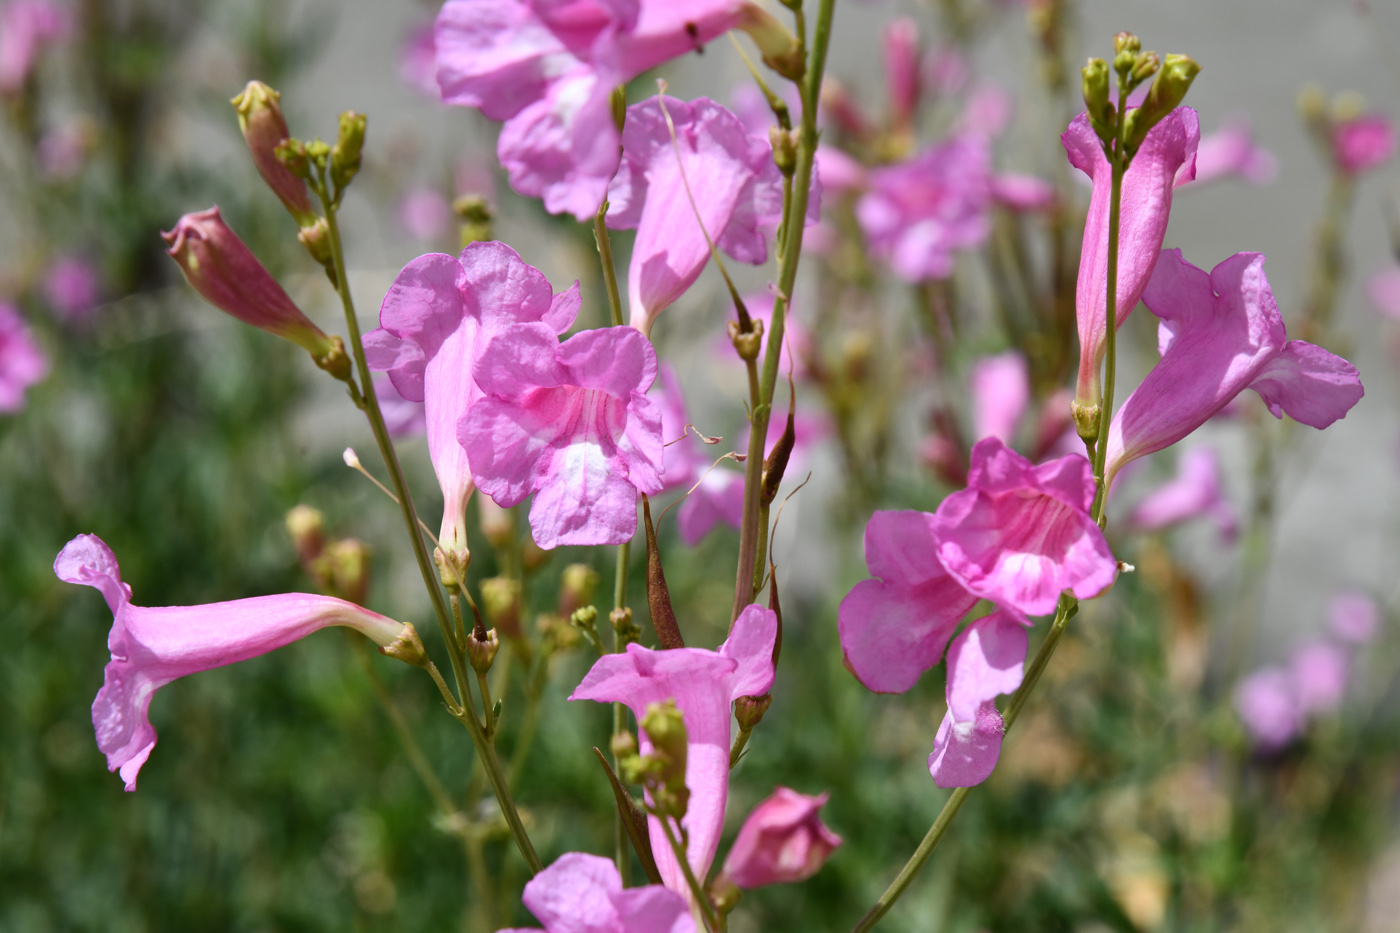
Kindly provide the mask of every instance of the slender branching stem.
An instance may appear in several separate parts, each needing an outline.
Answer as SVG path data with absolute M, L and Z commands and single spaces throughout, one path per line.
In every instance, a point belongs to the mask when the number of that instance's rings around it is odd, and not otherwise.
M 668 842 L 681 868 L 688 886 L 702 913 L 706 928 L 712 933 L 719 933 L 725 928 L 699 881 L 696 877 L 688 861 L 685 850 L 671 827 L 671 821 L 669 817 L 658 815 L 658 819 Z

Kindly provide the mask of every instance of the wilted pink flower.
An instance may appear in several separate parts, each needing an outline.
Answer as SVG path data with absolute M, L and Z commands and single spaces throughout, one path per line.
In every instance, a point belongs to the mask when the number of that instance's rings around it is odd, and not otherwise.
M 24 408 L 26 390 L 43 379 L 48 373 L 48 362 L 19 313 L 9 305 L 0 303 L 0 413 L 14 413 Z
M 1295 649 L 1290 662 L 1290 672 L 1299 709 L 1303 715 L 1332 711 L 1341 704 L 1349 676 L 1350 660 L 1347 651 L 1341 647 L 1317 639 Z
M 1005 725 L 994 700 L 998 695 L 1012 693 L 1021 685 L 1028 642 L 1026 625 L 1009 614 L 1000 611 L 972 621 L 948 648 L 946 693 L 948 708 L 937 734 L 927 764 L 937 786 L 945 788 L 977 785 L 989 777 L 998 761 Z
M 89 262 L 74 256 L 61 256 L 46 271 L 43 284 L 44 295 L 50 306 L 63 318 L 72 320 L 83 316 L 94 308 L 98 299 L 99 283 L 96 271 Z
M 434 25 L 430 24 L 413 30 L 404 42 L 400 52 L 399 65 L 399 78 L 409 87 L 433 99 L 440 99 L 440 92 L 437 80 L 436 46 Z
M 1122 179 L 1116 313 L 1116 323 L 1120 327 L 1137 304 L 1157 262 L 1169 217 L 1173 187 L 1184 167 L 1184 177 L 1194 177 L 1194 161 L 1199 140 L 1198 114 L 1190 108 L 1178 107 L 1150 131 Z M 1105 351 L 1108 237 L 1112 171 L 1085 113 L 1077 116 L 1061 138 L 1071 163 L 1091 178 L 1093 189 L 1085 226 L 1076 293 L 1080 356 L 1076 400 L 1083 405 L 1098 405 L 1101 399 L 1100 371 Z
M 1209 516 L 1216 524 L 1222 539 L 1233 542 L 1238 530 L 1238 522 L 1234 510 L 1222 496 L 1219 461 L 1215 450 L 1209 447 L 1196 447 L 1182 455 L 1177 476 L 1152 491 L 1140 501 L 1130 516 L 1129 524 L 1144 531 L 1157 531 L 1198 516 Z
M 1330 630 L 1338 639 L 1353 645 L 1363 645 L 1373 640 L 1379 630 L 1381 619 L 1380 609 L 1371 597 L 1362 592 L 1339 592 L 1330 602 L 1328 608 L 1328 622 Z
M 973 436 L 979 440 L 986 437 L 996 437 L 1008 445 L 1014 442 L 1019 422 L 1029 402 L 1030 391 L 1029 370 L 1025 357 L 1019 351 L 1011 350 L 997 355 L 983 358 L 974 363 L 968 378 L 972 404 Z
M 68 543 L 55 560 L 54 571 L 63 581 L 91 586 L 102 592 L 115 619 L 107 642 L 112 656 L 105 669 L 104 684 L 92 705 L 92 716 L 99 749 L 107 755 L 109 770 L 119 770 L 127 791 L 134 791 L 138 773 L 156 744 L 157 734 L 148 717 L 148 708 L 157 689 L 183 676 L 257 657 L 331 625 L 350 626 L 385 649 L 422 650 L 412 627 L 333 597 L 302 594 L 272 595 L 190 607 L 145 608 L 131 604 L 131 588 L 122 582 L 116 558 L 102 540 L 93 535 L 80 535 Z
M 953 272 L 954 251 L 978 247 L 990 232 L 987 210 L 990 196 L 990 156 L 985 140 L 964 135 L 929 149 L 911 161 L 872 170 L 868 176 L 868 192 L 857 202 L 856 214 L 873 254 L 889 262 L 897 276 L 909 282 L 948 278 Z
M 740 261 L 759 265 L 767 259 L 766 233 L 775 230 L 782 214 L 782 177 L 773 160 L 770 142 L 750 135 L 732 113 L 705 97 L 688 103 L 670 98 L 651 98 L 629 108 L 622 136 L 623 156 L 617 175 L 609 190 L 608 225 L 616 229 L 637 229 L 627 283 L 632 325 L 647 334 L 655 317 L 694 283 L 710 257 L 706 233 L 717 248 Z M 675 132 L 674 141 L 665 117 L 668 113 Z
M 1400 320 L 1400 268 L 1390 267 L 1377 272 L 1371 276 L 1367 284 L 1368 295 L 1377 309 L 1387 317 Z
M 882 36 L 883 56 L 893 124 L 897 127 L 908 127 L 918 109 L 920 90 L 918 29 L 914 20 L 908 17 L 901 17 L 889 22 L 885 27 Z
M 657 374 L 656 355 L 649 341 L 632 328 L 608 328 L 580 332 L 561 344 L 549 323 L 514 325 L 495 334 L 473 364 L 472 375 L 486 396 L 471 406 L 457 431 L 477 485 L 500 506 L 510 507 L 535 494 L 529 518 L 535 542 L 546 550 L 561 544 L 619 544 L 631 540 L 637 527 L 637 492 L 653 494 L 662 490 L 663 446 L 660 410 L 646 394 Z
M 307 318 L 232 230 L 222 221 L 218 206 L 181 217 L 172 231 L 161 233 L 169 247 L 167 252 L 180 266 L 187 280 L 204 299 L 226 313 L 246 323 L 298 344 L 318 359 L 325 357 L 333 348 L 330 338 Z
M 413 238 L 420 241 L 429 241 L 440 237 L 448 228 L 452 215 L 451 206 L 440 192 L 431 188 L 414 188 L 399 203 L 398 217 L 400 225 Z
M 1277 668 L 1264 668 L 1250 675 L 1239 684 L 1234 695 L 1235 709 L 1254 743 L 1266 752 L 1275 751 L 1285 746 L 1302 732 L 1304 721 L 1295 692 L 1293 681 L 1288 672 Z
M 424 402 L 405 399 L 394 386 L 390 378 L 386 376 L 374 377 L 373 383 L 386 428 L 391 436 L 398 438 L 426 433 L 426 419 Z
M 1364 394 L 1356 369 L 1343 359 L 1304 341 L 1287 341 L 1282 319 L 1263 271 L 1265 256 L 1257 253 L 1239 253 L 1218 264 L 1209 274 L 1185 261 L 1179 250 L 1165 250 L 1142 296 L 1147 307 L 1160 318 L 1159 349 L 1163 357 L 1113 417 L 1108 438 L 1106 478 L 1109 485 L 1125 463 L 1168 446 L 1187 436 L 1246 388 L 1253 388 L 1277 418 L 1286 413 L 1299 422 L 1321 429 L 1342 417 Z
M 1095 491 L 1091 468 L 1084 456 L 1072 455 L 1035 466 L 994 437 L 981 440 L 972 449 L 967 488 L 943 499 L 930 523 L 940 563 L 972 594 L 1027 615 L 1043 615 L 1053 611 L 1061 591 L 1069 590 L 1081 600 L 1095 597 L 1114 582 L 1117 565 L 1102 534 L 1089 514 Z
M 695 927 L 686 899 L 659 884 L 625 889 L 613 860 L 587 854 L 572 852 L 563 855 L 527 883 L 522 894 L 522 902 L 544 925 L 543 933 L 694 933 Z M 497 933 L 539 933 L 538 928 L 501 930 Z
M 439 543 L 448 556 L 460 556 L 468 551 L 464 509 L 474 487 L 466 450 L 458 440 L 459 424 L 472 404 L 484 394 L 473 379 L 473 365 L 491 336 L 512 324 L 542 322 L 553 335 L 565 332 L 572 324 L 582 303 L 577 284 L 556 296 L 542 273 L 523 262 L 515 251 L 500 242 L 470 243 L 458 257 L 437 253 L 419 257 L 404 267 L 386 295 L 380 311 L 380 328 L 364 336 L 370 369 L 387 372 L 402 398 L 425 403 L 429 454 L 445 500 Z
M 18 91 L 28 79 L 37 57 L 44 47 L 64 37 L 68 33 L 69 25 L 67 13 L 61 5 L 50 0 L 11 0 L 0 7 L 0 93 L 8 94 Z
M 1255 185 L 1269 184 L 1277 174 L 1277 160 L 1271 152 L 1257 145 L 1252 135 L 1248 118 L 1238 117 L 1227 121 L 1217 130 L 1200 138 L 1196 156 L 1194 177 L 1190 178 L 1190 165 L 1186 162 L 1177 172 L 1177 185 L 1193 182 L 1197 186 L 1220 179 L 1238 176 Z
M 640 722 L 648 704 L 674 699 L 682 714 L 688 738 L 685 784 L 690 794 L 687 812 L 682 822 L 688 834 L 687 859 L 697 878 L 706 878 L 720 841 L 728 792 L 731 704 L 741 696 L 760 696 L 768 692 L 774 679 L 772 655 L 778 625 L 774 611 L 752 604 L 738 616 L 727 639 L 716 651 L 694 648 L 655 650 L 633 643 L 623 653 L 605 655 L 598 660 L 569 699 L 625 703 Z M 665 886 L 689 896 L 688 886 L 658 820 L 648 817 L 653 853 Z M 639 737 L 642 755 L 652 750 L 644 729 Z
M 1335 125 L 1331 139 L 1333 154 L 1337 166 L 1343 173 L 1354 176 L 1376 167 L 1390 159 L 1395 153 L 1397 140 L 1395 127 L 1389 118 L 1381 114 L 1372 114 Z
M 827 793 L 812 797 L 779 785 L 768 798 L 758 804 L 745 820 L 723 865 L 720 876 L 743 890 L 778 883 L 793 883 L 807 879 L 816 873 L 842 841 L 821 822 L 819 812 L 830 797 Z

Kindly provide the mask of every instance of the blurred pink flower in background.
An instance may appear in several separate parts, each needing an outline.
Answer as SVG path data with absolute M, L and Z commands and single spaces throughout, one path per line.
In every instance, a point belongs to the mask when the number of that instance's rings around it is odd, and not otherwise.
M 44 133 L 39 142 L 38 153 L 41 170 L 48 178 L 56 180 L 69 180 L 80 173 L 96 140 L 98 130 L 93 120 L 87 117 L 79 117 L 65 121 Z
M 99 296 L 99 279 L 96 271 L 89 262 L 74 256 L 61 256 L 49 266 L 44 276 L 43 291 L 48 304 L 63 318 L 71 320 L 84 316 L 96 306 Z
M 982 358 L 974 364 L 968 377 L 972 406 L 973 440 L 994 436 L 1009 446 L 1014 443 L 1019 422 L 1029 403 L 1030 393 L 1029 368 L 1025 357 L 1020 351 L 1012 350 L 993 356 Z
M 949 45 L 930 48 L 924 55 L 921 65 L 922 80 L 930 93 L 937 97 L 950 96 L 959 92 L 967 80 L 969 70 L 965 56 L 954 46 Z
M 919 68 L 919 42 L 918 29 L 914 20 L 908 17 L 900 17 L 887 23 L 882 34 L 882 47 L 887 89 L 891 110 L 891 121 L 895 128 L 908 128 L 918 109 L 921 87 Z
M 1349 654 L 1344 648 L 1321 640 L 1314 640 L 1299 646 L 1290 658 L 1290 671 L 1299 708 L 1304 715 L 1334 711 L 1340 704 L 1346 689 L 1350 667 Z
M 47 359 L 33 338 L 31 332 L 18 312 L 8 304 L 0 303 L 0 413 L 15 413 L 24 407 L 26 390 L 43 379 L 48 371 Z
M 434 36 L 434 24 L 428 24 L 414 30 L 403 43 L 399 59 L 399 77 L 409 87 L 435 100 L 440 99 L 441 95 L 437 80 L 436 44 Z
M 8 94 L 18 91 L 28 79 L 37 58 L 45 46 L 64 38 L 70 29 L 68 13 L 63 6 L 50 0 L 11 0 L 0 7 L 0 93 Z
M 1234 694 L 1234 702 L 1237 713 L 1255 745 L 1265 752 L 1276 751 L 1289 743 L 1302 732 L 1304 721 L 1289 673 L 1283 669 L 1269 667 L 1258 670 L 1241 681 Z
M 429 241 L 439 238 L 448 230 L 452 216 L 452 210 L 446 198 L 434 188 L 420 187 L 409 191 L 399 203 L 398 220 L 403 229 L 413 238 L 420 241 Z
M 1247 117 L 1229 118 L 1217 131 L 1201 136 L 1197 151 L 1194 179 L 1188 177 L 1188 165 L 1183 165 L 1177 172 L 1176 186 L 1193 182 L 1197 185 L 1236 176 L 1256 185 L 1270 184 L 1277 175 L 1278 164 L 1275 155 L 1256 144 Z
M 1380 630 L 1381 612 L 1375 601 L 1368 595 L 1353 590 L 1336 594 L 1328 605 L 1328 626 L 1333 635 L 1341 641 L 1355 645 L 1363 645 L 1372 641 Z
M 1367 282 L 1367 293 L 1374 305 L 1384 316 L 1400 320 L 1400 268 L 1388 267 L 1373 274 Z
M 1395 126 L 1389 118 L 1380 114 L 1371 114 L 1338 124 L 1333 128 L 1331 141 L 1334 158 L 1339 169 L 1345 174 L 1356 175 L 1374 168 L 1389 160 L 1395 152 L 1397 142 Z
M 1234 511 L 1222 494 L 1219 462 L 1215 449 L 1208 447 L 1196 447 L 1181 455 L 1177 476 L 1154 489 L 1139 502 L 1130 515 L 1129 524 L 1142 531 L 1157 531 L 1199 516 L 1208 516 L 1215 522 L 1222 539 L 1228 543 L 1234 541 L 1238 531 L 1238 521 Z
M 774 793 L 757 805 L 745 820 L 724 862 L 720 877 L 744 890 L 778 883 L 793 883 L 807 879 L 817 872 L 843 840 L 822 823 L 819 812 L 829 798 L 829 794 L 810 796 L 779 785 Z

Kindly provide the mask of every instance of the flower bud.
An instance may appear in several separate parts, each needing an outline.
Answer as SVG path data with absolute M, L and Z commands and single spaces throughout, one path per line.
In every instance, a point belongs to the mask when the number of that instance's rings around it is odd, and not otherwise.
M 1130 54 L 1137 54 L 1141 49 L 1141 43 L 1138 37 L 1129 32 L 1123 31 L 1114 35 L 1114 44 L 1115 54 L 1120 54 L 1126 51 Z
M 290 135 L 280 104 L 280 93 L 260 81 L 250 81 L 242 92 L 231 100 L 237 114 L 240 128 L 259 174 L 301 226 L 306 226 L 317 218 L 304 180 L 277 158 L 276 150 Z
M 285 518 L 286 527 L 302 564 L 306 565 L 320 556 L 324 547 L 324 513 L 314 508 L 303 504 L 295 507 L 288 512 Z
M 483 674 L 489 671 L 499 649 L 499 639 L 495 628 L 485 632 L 485 638 L 478 638 L 476 631 L 468 631 L 467 636 L 467 651 L 469 663 L 474 670 Z
M 235 318 L 302 346 L 320 363 L 331 359 L 335 346 L 332 340 L 307 318 L 238 237 L 224 222 L 216 205 L 204 211 L 184 215 L 171 231 L 161 234 L 169 246 L 167 252 L 180 266 L 187 280 L 206 301 Z
M 1160 59 L 1155 52 L 1147 52 L 1138 55 L 1133 66 L 1130 77 L 1132 85 L 1136 86 L 1156 73 L 1160 67 Z
M 596 625 L 598 613 L 594 606 L 588 605 L 576 609 L 569 617 L 568 621 L 570 626 L 585 638 L 602 654 L 607 653 L 603 646 L 598 633 Z
M 773 125 L 769 130 L 769 138 L 773 153 L 774 162 L 784 176 L 789 178 L 795 173 L 797 158 L 797 141 L 796 132 Z
M 354 538 L 335 541 L 326 547 L 324 553 L 332 589 L 335 594 L 351 602 L 362 605 L 366 599 L 370 578 L 372 547 Z
M 610 623 L 618 639 L 619 649 L 628 644 L 640 641 L 640 629 L 633 620 L 632 610 L 626 606 L 612 610 L 609 616 Z
M 562 573 L 559 600 L 559 615 L 569 617 L 578 609 L 592 603 L 601 578 L 599 573 L 589 565 L 576 563 L 567 566 Z
M 616 127 L 620 134 L 624 129 L 627 108 L 626 89 L 625 85 L 619 85 L 612 90 L 609 100 L 611 113 Z
M 329 153 L 329 164 L 331 180 L 337 189 L 344 189 L 360 170 L 366 129 L 366 116 L 352 111 L 346 111 L 340 115 L 337 141 Z
M 1099 439 L 1101 414 L 1101 406 L 1097 404 L 1086 405 L 1076 400 L 1071 403 L 1071 413 L 1078 435 L 1086 441 L 1095 441 Z
M 522 586 L 519 580 L 502 577 L 494 577 L 480 581 L 482 605 L 485 614 L 492 624 L 509 639 L 516 639 L 520 637 L 520 615 Z
M 614 757 L 619 760 L 628 758 L 638 754 L 638 744 L 636 738 L 629 729 L 612 734 L 610 742 L 610 750 Z
M 424 646 L 414 626 L 410 623 L 404 623 L 403 629 L 397 639 L 389 645 L 379 649 L 381 653 L 387 656 L 396 658 L 411 665 L 427 669 L 429 663 Z
M 287 168 L 295 177 L 304 181 L 309 181 L 312 175 L 312 165 L 307 146 L 299 140 L 289 138 L 284 140 L 274 147 L 274 156 L 278 162 Z
M 743 696 L 738 698 L 735 703 L 734 714 L 741 730 L 749 733 L 760 722 L 773 701 L 770 693 L 762 696 Z
M 743 20 L 735 27 L 748 33 L 758 48 L 765 64 L 784 77 L 794 81 L 801 80 L 805 71 L 805 61 L 802 55 L 802 49 L 795 36 L 771 14 L 754 4 L 745 4 Z
M 842 841 L 821 822 L 819 812 L 830 795 L 809 796 L 779 785 L 771 796 L 756 806 L 745 821 L 725 861 L 720 876 L 740 888 L 749 889 L 776 883 L 790 883 L 804 880 L 816 873 Z
M 1145 139 L 1149 131 L 1182 102 L 1201 67 L 1186 55 L 1168 54 L 1156 76 L 1145 100 L 1137 110 L 1129 112 L 1125 137 L 1128 155 L 1135 153 Z
M 728 325 L 729 336 L 736 351 L 740 358 L 746 361 L 752 361 L 757 359 L 761 348 L 763 333 L 763 320 L 754 318 L 751 322 L 753 329 L 747 332 L 741 332 L 738 321 L 731 321 Z
M 1114 128 L 1115 112 L 1109 100 L 1110 92 L 1109 68 L 1106 62 L 1099 58 L 1090 58 L 1081 71 L 1082 77 L 1082 91 L 1090 123 L 1101 140 L 1110 144 L 1115 136 Z
M 461 221 L 461 244 L 463 248 L 474 242 L 484 242 L 492 239 L 492 227 L 493 213 L 489 204 L 482 195 L 470 193 L 459 196 L 452 204 L 452 210 Z
M 319 263 L 329 269 L 333 268 L 333 260 L 328 223 L 325 218 L 316 217 L 309 223 L 300 228 L 298 234 L 298 240 L 312 257 Z
M 656 808 L 663 814 L 680 820 L 688 808 L 689 791 L 685 784 L 688 744 L 688 736 L 681 712 L 672 698 L 662 702 L 648 704 L 640 724 L 653 748 L 653 752 L 646 757 L 652 760 L 651 780 L 646 781 Z

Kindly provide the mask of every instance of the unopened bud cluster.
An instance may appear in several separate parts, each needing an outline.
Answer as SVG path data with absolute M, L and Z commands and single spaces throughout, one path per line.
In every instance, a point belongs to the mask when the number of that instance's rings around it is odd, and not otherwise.
M 1140 40 L 1134 34 L 1123 32 L 1114 37 L 1115 52 L 1111 72 L 1117 75 L 1118 106 L 1111 100 L 1113 88 L 1109 63 L 1099 58 L 1091 58 L 1082 70 L 1082 91 L 1090 123 L 1108 154 L 1114 147 L 1121 147 L 1126 164 L 1142 145 L 1151 129 L 1181 103 L 1200 68 L 1190 57 L 1169 53 L 1163 60 L 1153 51 L 1142 52 Z M 1120 111 L 1130 93 L 1150 78 L 1154 79 L 1141 107 Z

